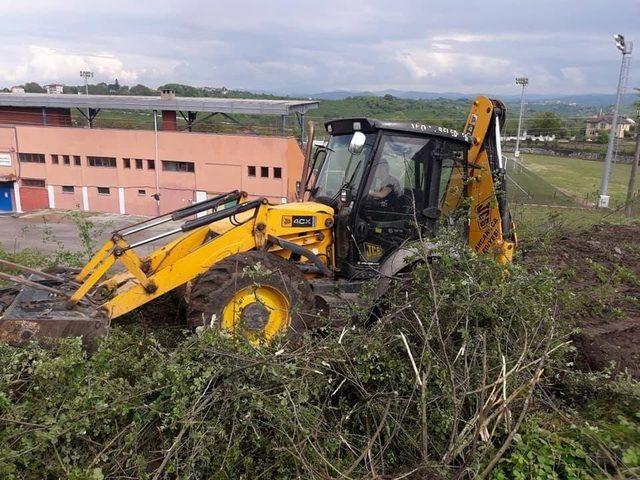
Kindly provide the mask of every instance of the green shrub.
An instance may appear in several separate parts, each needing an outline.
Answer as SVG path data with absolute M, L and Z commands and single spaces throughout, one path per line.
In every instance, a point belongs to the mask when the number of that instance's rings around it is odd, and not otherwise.
M 170 347 L 136 328 L 114 328 L 95 353 L 87 356 L 76 340 L 63 341 L 57 349 L 48 351 L 34 345 L 21 349 L 0 344 L 0 477 L 11 479 L 132 477 L 137 478 L 357 478 L 414 473 L 419 476 L 480 472 L 509 442 L 539 383 L 551 375 L 563 338 L 554 327 L 552 307 L 554 284 L 548 274 L 531 275 L 518 266 L 504 267 L 456 246 L 444 245 L 436 262 L 421 265 L 402 285 L 389 287 L 381 319 L 367 328 L 359 321 L 340 330 L 328 325 L 295 342 L 274 344 L 261 350 L 211 330 L 176 338 Z
M 535 416 L 524 427 L 510 452 L 501 462 L 493 473 L 493 478 L 497 480 L 512 479 L 516 480 L 525 479 L 539 480 L 554 479 L 581 480 L 602 479 L 613 476 L 620 478 L 636 478 L 640 471 L 640 412 L 630 415 L 619 414 L 613 417 L 610 411 L 602 410 L 588 422 L 580 415 L 571 424 L 555 415 Z

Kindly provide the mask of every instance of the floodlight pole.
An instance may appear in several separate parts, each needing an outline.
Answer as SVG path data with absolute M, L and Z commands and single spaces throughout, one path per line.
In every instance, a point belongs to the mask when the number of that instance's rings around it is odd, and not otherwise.
M 529 81 L 527 77 L 516 77 L 516 84 L 522 86 L 521 96 L 520 103 L 520 108 L 517 133 L 516 145 L 514 154 L 515 158 L 519 158 L 520 152 L 519 153 L 520 136 L 521 128 L 524 106 L 524 97 L 525 89 Z
M 89 96 L 88 85 L 88 79 L 93 77 L 93 72 L 84 70 L 80 71 L 80 76 L 84 79 L 85 85 L 85 94 Z M 87 119 L 89 126 L 89 128 L 91 128 L 91 124 L 90 107 L 87 107 L 87 114 L 86 112 Z
M 626 42 L 623 36 L 618 34 L 614 37 L 618 49 L 622 54 L 622 58 L 619 77 L 613 116 L 605 161 L 604 170 L 600 186 L 600 194 L 598 204 L 598 208 L 608 208 L 609 204 L 608 185 L 614 153 L 614 150 L 617 138 L 617 131 L 618 119 L 627 60 L 627 56 L 631 54 L 632 50 L 632 42 Z

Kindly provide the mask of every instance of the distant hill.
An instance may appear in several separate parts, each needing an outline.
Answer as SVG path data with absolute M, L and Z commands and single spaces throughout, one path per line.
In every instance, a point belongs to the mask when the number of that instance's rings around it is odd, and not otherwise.
M 290 95 L 306 98 L 313 98 L 323 100 L 341 100 L 353 97 L 383 97 L 388 94 L 403 99 L 425 100 L 442 99 L 456 100 L 474 98 L 476 94 L 456 92 L 427 92 L 396 90 L 389 89 L 378 91 L 357 91 L 339 90 L 310 94 Z M 536 104 L 547 104 L 560 103 L 603 108 L 615 104 L 615 94 L 586 94 L 572 95 L 550 94 L 539 94 L 526 92 L 527 103 Z M 519 101 L 520 94 L 512 94 L 504 95 L 492 93 L 486 95 L 499 98 L 506 102 Z M 623 106 L 629 106 L 639 99 L 636 93 L 628 93 L 623 96 L 622 102 Z
M 309 97 L 324 100 L 342 100 L 346 98 L 357 97 L 382 97 L 386 95 L 391 95 L 397 98 L 419 100 L 429 100 L 442 98 L 455 100 L 460 99 L 468 99 L 473 95 L 451 92 L 429 92 L 407 91 L 388 89 L 380 91 L 351 91 L 341 90 L 325 92 L 307 95 L 307 94 L 299 95 L 303 97 Z

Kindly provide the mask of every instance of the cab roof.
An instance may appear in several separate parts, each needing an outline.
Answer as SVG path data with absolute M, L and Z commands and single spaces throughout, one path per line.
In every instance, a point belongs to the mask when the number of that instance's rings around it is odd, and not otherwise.
M 395 132 L 441 137 L 470 145 L 472 144 L 470 137 L 454 129 L 427 124 L 419 122 L 392 122 L 366 118 L 348 118 L 342 119 L 331 120 L 325 123 L 325 128 L 327 132 L 334 135 L 349 134 L 357 131 L 361 131 L 366 134 L 373 133 L 383 130 Z

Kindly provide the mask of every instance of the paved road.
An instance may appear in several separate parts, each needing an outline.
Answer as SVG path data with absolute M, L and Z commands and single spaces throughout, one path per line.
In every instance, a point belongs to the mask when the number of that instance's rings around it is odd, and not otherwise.
M 43 253 L 49 253 L 58 252 L 61 248 L 71 251 L 82 251 L 83 247 L 80 238 L 78 225 L 66 212 L 45 210 L 16 217 L 8 215 L 0 216 L 0 246 L 6 251 L 18 251 L 26 248 L 38 250 Z M 110 233 L 114 230 L 140 221 L 143 217 L 103 213 L 88 214 L 85 218 L 93 224 L 90 230 L 96 248 L 110 238 Z M 160 227 L 156 227 L 136 236 L 131 236 L 136 240 L 163 232 L 176 226 L 171 222 Z M 154 244 L 139 248 L 139 254 L 145 254 L 154 248 Z

